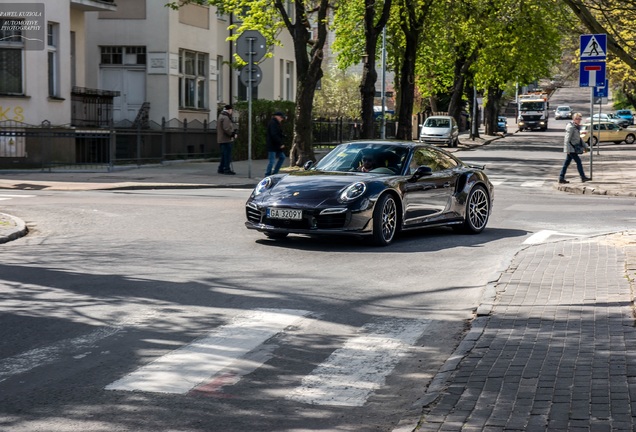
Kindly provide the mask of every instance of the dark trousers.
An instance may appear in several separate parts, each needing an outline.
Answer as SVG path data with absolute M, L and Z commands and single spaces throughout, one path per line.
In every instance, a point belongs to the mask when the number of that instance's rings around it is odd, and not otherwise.
M 572 160 L 574 160 L 576 164 L 578 172 L 582 180 L 586 177 L 583 168 L 581 159 L 577 153 L 568 153 L 564 162 L 559 178 L 564 180 L 568 168 Z
M 219 165 L 218 170 L 219 173 L 227 172 L 231 170 L 232 154 L 232 142 L 225 143 L 220 143 L 221 156 Z

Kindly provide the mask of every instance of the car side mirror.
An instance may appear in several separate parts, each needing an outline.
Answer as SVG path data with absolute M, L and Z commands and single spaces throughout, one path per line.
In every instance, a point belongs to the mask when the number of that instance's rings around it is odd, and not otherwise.
M 308 170 L 314 165 L 314 161 L 310 160 L 308 160 L 303 166 L 304 170 Z
M 428 176 L 432 175 L 432 170 L 430 167 L 426 166 L 419 166 L 416 170 L 411 179 L 411 181 L 414 181 L 422 177 Z

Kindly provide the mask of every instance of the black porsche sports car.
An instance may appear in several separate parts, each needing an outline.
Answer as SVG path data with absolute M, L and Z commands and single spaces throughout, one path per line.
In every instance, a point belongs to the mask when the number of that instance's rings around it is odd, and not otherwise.
M 379 140 L 375 141 L 355 141 L 337 146 L 317 163 L 308 162 L 301 171 L 269 176 L 259 182 L 246 203 L 246 228 L 257 230 L 274 239 L 284 238 L 289 234 L 314 235 L 339 234 L 366 236 L 375 244 L 383 246 L 391 243 L 399 231 L 426 227 L 446 225 L 465 233 L 480 233 L 486 226 L 493 206 L 494 189 L 482 166 L 468 165 L 446 151 L 431 145 L 413 142 Z

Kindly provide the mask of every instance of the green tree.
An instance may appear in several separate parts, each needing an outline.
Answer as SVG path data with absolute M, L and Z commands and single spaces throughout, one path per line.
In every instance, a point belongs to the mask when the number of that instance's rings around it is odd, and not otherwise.
M 321 81 L 321 89 L 316 91 L 314 98 L 314 112 L 317 116 L 331 118 L 335 117 L 360 118 L 360 95 L 359 91 L 360 75 L 352 73 L 336 68 L 331 68 L 326 71 Z
M 297 82 L 295 118 L 292 149 L 290 151 L 290 164 L 300 166 L 307 160 L 315 160 L 312 144 L 312 117 L 314 93 L 323 74 L 322 65 L 329 13 L 338 0 L 296 0 L 293 4 L 293 16 L 289 15 L 286 7 L 287 3 L 282 0 L 180 0 L 175 2 L 168 3 L 169 7 L 177 8 L 181 5 L 188 3 L 206 4 L 216 6 L 222 13 L 230 13 L 237 17 L 237 23 L 230 27 L 235 30 L 234 40 L 245 30 L 251 29 L 260 31 L 265 37 L 270 45 L 280 43 L 277 36 L 282 29 L 286 29 L 293 39 Z M 315 35 L 310 30 L 312 24 L 316 27 Z
M 633 1 L 615 0 L 562 0 L 570 8 L 589 32 L 593 34 L 607 34 L 608 59 L 607 66 L 611 87 L 613 82 L 621 84 L 612 86 L 619 88 L 632 106 L 636 107 L 636 47 L 636 38 L 634 38 L 634 24 L 636 20 L 636 8 Z

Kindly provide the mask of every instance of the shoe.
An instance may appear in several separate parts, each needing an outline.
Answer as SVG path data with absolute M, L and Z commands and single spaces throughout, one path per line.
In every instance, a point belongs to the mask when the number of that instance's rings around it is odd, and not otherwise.
M 591 178 L 585 177 L 584 176 L 581 180 L 582 182 L 586 182 L 591 180 Z
M 228 175 L 233 175 L 237 174 L 233 171 L 229 170 L 224 172 L 223 173 L 223 174 Z
M 564 179 L 559 179 L 558 182 L 560 184 L 566 184 L 570 182 Z

